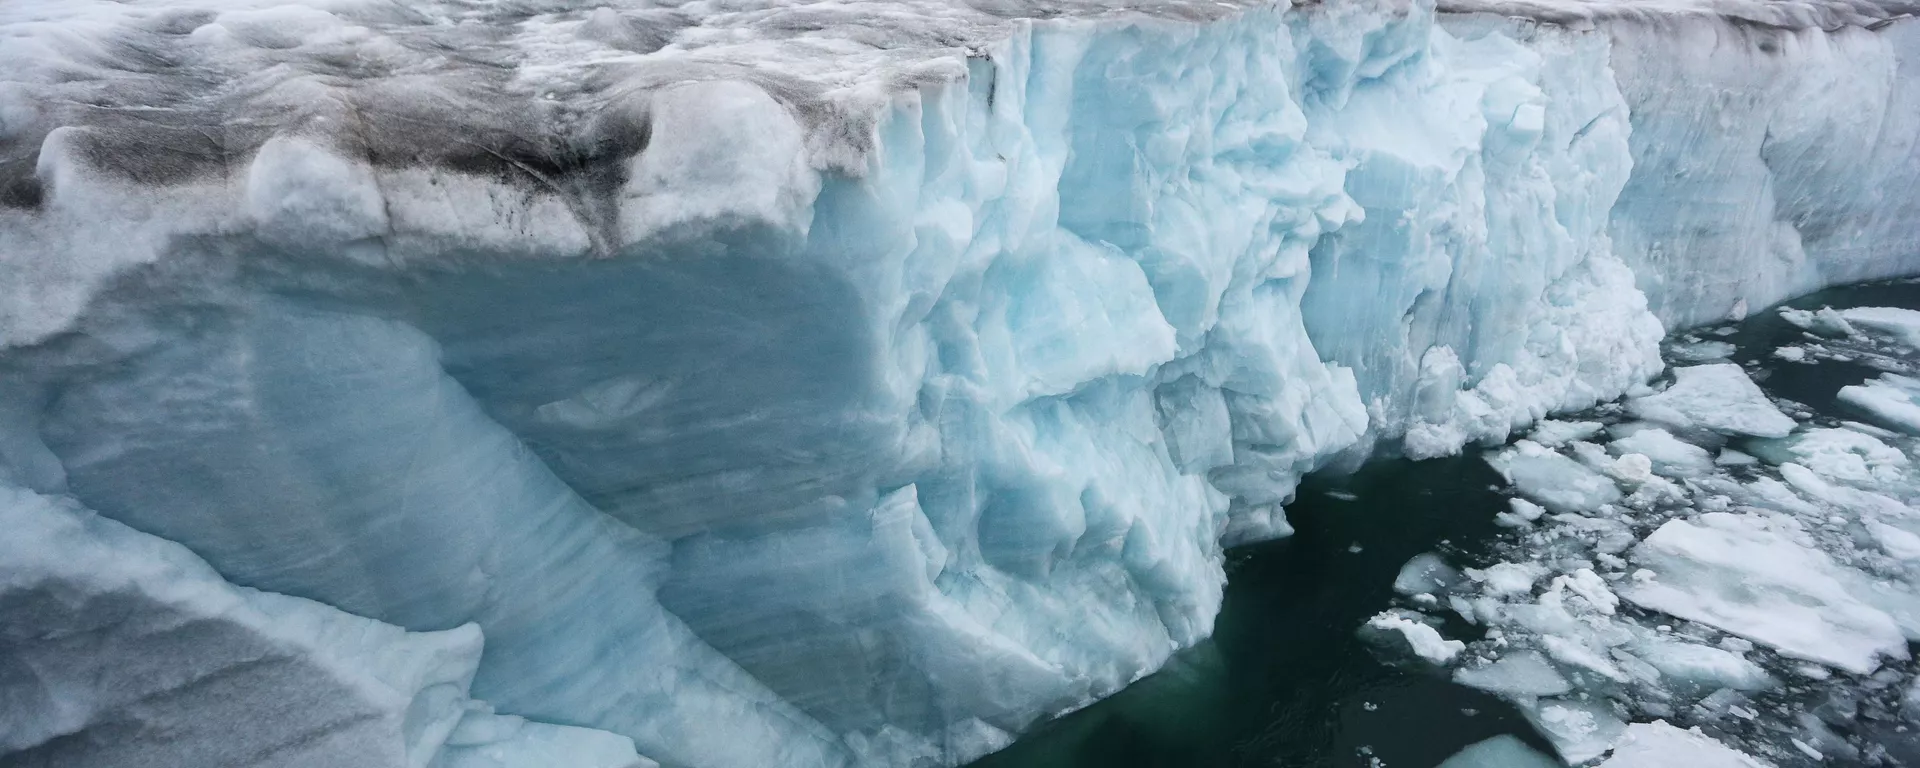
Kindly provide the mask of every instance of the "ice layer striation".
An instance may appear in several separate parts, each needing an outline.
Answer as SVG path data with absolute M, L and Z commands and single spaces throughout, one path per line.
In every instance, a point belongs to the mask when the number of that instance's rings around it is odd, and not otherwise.
M 100 765 L 182 746 L 143 724 L 231 706 L 193 688 L 221 669 L 250 670 L 329 707 L 259 709 L 257 749 L 239 750 L 228 731 L 190 733 L 225 765 L 536 765 L 813 766 L 954 764 L 999 747 L 1036 720 L 1109 694 L 1208 634 L 1221 593 L 1223 545 L 1286 534 L 1283 508 L 1301 474 L 1387 452 L 1436 456 L 1629 391 L 1660 371 L 1661 333 L 1833 283 L 1920 271 L 1920 28 L 1898 4 L 1747 3 L 1213 2 L 513 2 L 26 0 L 0 11 L 0 515 L 10 533 L 0 580 L 0 638 L 1 765 L 41 765 L 69 748 Z M 354 754 L 311 754 L 334 712 L 355 723 Z M 148 685 L 134 710 L 104 680 Z M 46 664 L 96 671 L 68 679 L 28 672 Z M 82 630 L 112 642 L 43 643 Z M 142 571 L 76 569 L 76 557 Z M 167 646 L 196 632 L 229 640 Z

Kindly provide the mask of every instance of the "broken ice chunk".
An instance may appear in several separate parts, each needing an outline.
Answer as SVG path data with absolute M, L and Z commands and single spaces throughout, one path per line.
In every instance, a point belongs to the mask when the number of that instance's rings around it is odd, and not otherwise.
M 1530 593 L 1535 582 L 1548 573 L 1544 567 L 1530 563 L 1520 563 L 1502 562 L 1483 570 L 1469 568 L 1467 572 L 1468 577 L 1485 585 L 1485 593 L 1495 596 L 1522 595 Z
M 1653 473 L 1669 477 L 1693 477 L 1713 471 L 1714 461 L 1706 450 L 1677 439 L 1664 429 L 1650 427 L 1634 431 L 1630 434 L 1607 445 L 1608 451 L 1617 456 L 1637 454 L 1647 457 L 1651 461 Z
M 1528 435 L 1528 439 L 1546 447 L 1559 447 L 1578 440 L 1584 440 L 1600 432 L 1604 425 L 1597 422 L 1585 421 L 1570 422 L 1551 420 L 1541 420 Z
M 1725 688 L 1740 691 L 1754 691 L 1771 687 L 1775 682 L 1758 665 L 1729 650 L 1673 640 L 1659 635 L 1648 634 L 1633 645 L 1634 655 L 1652 666 L 1671 682 L 1699 691 L 1708 691 Z
M 1424 553 L 1414 557 L 1402 567 L 1393 584 L 1394 590 L 1403 595 L 1432 594 L 1460 581 L 1460 573 L 1451 567 L 1437 554 Z
M 1613 754 L 1596 768 L 1766 768 L 1765 764 L 1727 747 L 1696 731 L 1681 730 L 1662 721 L 1650 723 L 1636 723 L 1628 726 Z
M 1580 597 L 1600 613 L 1607 615 L 1615 613 L 1619 600 L 1603 579 L 1588 568 L 1581 568 L 1572 573 L 1555 577 L 1551 586 L 1552 590 L 1558 592 L 1568 592 Z
M 1455 672 L 1454 681 L 1461 685 L 1505 696 L 1527 698 L 1557 696 L 1572 692 L 1572 685 L 1558 670 L 1539 653 L 1531 650 L 1520 650 L 1509 653 L 1489 664 L 1478 667 L 1464 667 Z
M 1856 328 L 1890 338 L 1909 347 L 1920 349 L 1920 312 L 1908 309 L 1884 307 L 1858 307 L 1840 311 L 1839 315 Z
M 1793 538 L 1758 516 L 1711 512 L 1694 520 L 1670 520 L 1634 549 L 1633 560 L 1656 573 L 1656 578 L 1621 586 L 1622 597 L 1640 606 L 1706 624 L 1769 646 L 1786 656 L 1821 662 L 1864 675 L 1876 669 L 1882 658 L 1907 658 L 1905 639 L 1896 619 L 1856 597 L 1846 584 L 1856 578 L 1821 552 L 1796 543 Z
M 1559 763 L 1533 750 L 1519 739 L 1511 735 L 1503 734 L 1470 745 L 1447 759 L 1437 768 L 1557 768 Z
M 1674 369 L 1675 383 L 1662 393 L 1628 401 L 1628 411 L 1636 417 L 1682 428 L 1698 428 L 1726 434 L 1766 437 L 1786 437 L 1796 424 L 1776 407 L 1738 365 L 1724 363 Z
M 1809 332 L 1822 336 L 1839 338 L 1853 335 L 1856 331 L 1843 315 L 1828 306 L 1816 311 L 1800 310 L 1782 307 L 1779 313 L 1787 322 Z
M 1851 429 L 1814 428 L 1781 441 L 1760 441 L 1754 447 L 1755 451 L 1776 464 L 1797 463 L 1825 478 L 1855 484 L 1888 484 L 1904 480 L 1904 469 L 1910 462 L 1906 455 L 1872 435 Z
M 1384 612 L 1369 620 L 1367 627 L 1388 636 L 1397 634 L 1413 654 L 1436 665 L 1446 665 L 1464 649 L 1464 642 L 1444 639 L 1432 626 L 1393 612 Z
M 1626 726 L 1603 701 L 1582 701 L 1571 699 L 1541 701 L 1533 707 L 1525 707 L 1522 711 L 1541 733 L 1546 736 L 1567 763 L 1577 765 L 1604 755 L 1624 731 Z
M 1619 488 L 1605 477 L 1574 460 L 1529 440 L 1522 440 L 1486 459 L 1521 494 L 1556 512 L 1580 512 L 1594 510 L 1605 504 L 1614 503 L 1622 497 Z
M 1737 347 L 1729 342 L 1709 340 L 1689 343 L 1675 343 L 1669 347 L 1669 356 L 1676 361 L 1697 363 L 1728 359 L 1737 351 Z
M 1880 424 L 1911 434 L 1920 435 L 1920 380 L 1894 374 L 1885 374 L 1862 384 L 1841 388 L 1837 397 L 1842 402 L 1860 409 Z

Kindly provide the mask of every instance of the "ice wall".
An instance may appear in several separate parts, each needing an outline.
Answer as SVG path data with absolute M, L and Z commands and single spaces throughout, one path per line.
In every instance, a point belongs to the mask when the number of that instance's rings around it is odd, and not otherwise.
M 1221 544 L 1286 534 L 1283 506 L 1303 472 L 1390 450 L 1433 456 L 1620 393 L 1658 372 L 1661 322 L 1686 322 L 1825 282 L 1905 270 L 1913 162 L 1904 64 L 1913 26 L 1866 7 L 1839 28 L 1742 37 L 1665 62 L 1659 36 L 1752 29 L 1711 9 L 1601 18 L 1529 12 L 1552 23 L 1383 0 L 1297 7 L 1244 4 L 740 3 L 574 9 L 542 3 L 281 6 L 270 1 L 8 4 L 0 117 L 0 479 L 186 546 L 233 584 L 307 599 L 420 633 L 477 624 L 487 639 L 471 691 L 504 713 L 613 733 L 671 766 L 954 764 L 998 747 L 1036 719 L 1108 694 L 1209 633 L 1222 581 Z M 1883 117 L 1875 142 L 1819 142 L 1788 98 L 1842 98 L 1832 87 L 1876 55 L 1885 78 L 1851 93 Z M 1768 129 L 1733 145 L 1709 140 L 1725 113 L 1661 96 L 1659 67 L 1684 67 L 1707 88 L 1765 102 Z M 1765 55 L 1796 76 L 1752 82 L 1743 61 Z M 1783 238 L 1780 220 L 1797 233 L 1797 257 L 1747 247 Z M 1873 169 L 1887 184 L 1838 192 L 1851 169 Z
M 1920 161 L 1920 25 L 1904 20 L 1876 30 L 1857 26 L 1794 29 L 1728 22 L 1706 25 L 1637 21 L 1609 26 L 1620 87 L 1634 115 L 1633 147 L 1636 172 L 1612 218 L 1616 253 L 1633 268 L 1658 317 L 1676 328 L 1713 321 L 1827 286 L 1920 272 Z
M 62 500 L 6 487 L 0 493 L 0 600 L 5 728 L 0 730 L 0 764 L 11 766 L 126 766 L 181 765 L 366 766 L 373 768 L 643 768 L 655 765 L 635 755 L 631 740 L 608 733 L 501 717 L 467 695 L 482 648 L 481 633 L 472 623 L 440 632 L 412 633 L 297 598 L 234 587 L 179 545 L 129 529 Z

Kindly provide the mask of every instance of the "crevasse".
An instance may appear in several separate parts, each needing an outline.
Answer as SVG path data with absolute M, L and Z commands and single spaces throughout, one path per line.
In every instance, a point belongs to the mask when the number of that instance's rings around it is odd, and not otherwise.
M 315 107 L 306 122 L 238 122 L 207 155 L 125 152 L 147 130 L 60 105 L 73 80 L 24 78 L 0 93 L 9 194 L 0 208 L 0 518 L 46 541 L 193 562 L 181 590 L 251 595 L 318 626 L 366 617 L 370 650 L 324 632 L 271 642 L 411 669 L 422 646 L 485 640 L 469 689 L 455 660 L 375 693 L 340 684 L 396 747 L 383 765 L 548 765 L 570 750 L 582 764 L 726 767 L 956 764 L 999 747 L 1036 720 L 1111 693 L 1207 635 L 1221 594 L 1221 546 L 1287 534 L 1283 508 L 1301 474 L 1387 452 L 1433 457 L 1626 392 L 1660 371 L 1660 334 L 1838 282 L 1914 272 L 1920 266 L 1915 24 L 1864 19 L 1745 18 L 1705 8 L 1599 15 L 1583 4 L 1518 8 L 1353 2 L 1299 7 L 1068 9 L 1053 21 L 967 17 L 953 49 L 909 38 L 925 55 L 878 61 L 873 79 L 818 75 L 819 60 L 866 61 L 831 32 L 753 49 L 772 63 L 719 66 L 696 46 L 716 27 L 691 5 L 672 27 L 645 10 L 531 11 L 512 22 L 513 79 L 456 83 L 456 93 L 564 101 L 553 60 L 588 61 L 658 25 L 674 43 L 638 56 L 682 68 L 595 71 L 595 148 L 544 165 L 501 106 L 393 128 L 380 110 Z M 117 729 L 148 716 L 117 701 L 4 675 L 0 708 L 63 700 L 58 724 L 0 738 L 20 759 L 139 760 Z M 184 49 L 295 57 L 260 30 L 295 19 L 375 56 L 410 28 L 372 15 L 235 2 L 183 20 Z M 120 578 L 21 557 L 0 559 L 0 602 L 123 592 Z M 230 97 L 249 106 L 311 88 L 343 104 L 410 76 L 345 74 L 318 71 Z M 68 615 L 54 609 L 1 618 L 0 669 L 35 635 Z M 369 759 L 306 742 L 264 747 L 240 765 Z M 180 681 L 154 680 L 146 695 L 177 714 L 217 704 Z M 208 627 L 205 601 L 153 599 L 187 627 Z M 412 129 L 482 149 L 459 157 L 405 144 Z M 88 627 L 131 648 L 165 622 Z M 81 30 L 140 31 L 162 22 L 131 12 Z M 29 5 L 0 23 L 45 36 Z M 98 650 L 75 663 L 113 671 L 124 660 Z

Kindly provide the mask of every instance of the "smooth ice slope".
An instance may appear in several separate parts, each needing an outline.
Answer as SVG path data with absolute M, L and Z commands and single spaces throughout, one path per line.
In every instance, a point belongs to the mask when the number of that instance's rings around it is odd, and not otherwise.
M 412 633 L 305 600 L 231 586 L 179 545 L 137 532 L 63 501 L 8 487 L 0 489 L 0 616 L 0 703 L 1 763 L 10 766 L 364 766 L 368 768 L 641 768 L 655 764 L 636 756 L 630 739 L 603 732 L 534 723 L 500 716 L 466 696 L 482 651 L 482 634 L 471 624 L 440 632 Z
M 1523 11 L 1556 24 L 1385 0 L 1288 7 L 1259 3 L 758 2 L 577 4 L 248 0 L 84 1 L 0 5 L 0 398 L 0 477 L 188 547 L 234 584 L 297 596 L 420 633 L 478 624 L 487 638 L 472 692 L 508 714 L 610 731 L 663 763 L 702 767 L 954 763 L 998 747 L 1036 719 L 1108 694 L 1209 633 L 1221 590 L 1221 544 L 1285 535 L 1284 505 L 1302 473 L 1387 450 L 1428 457 L 1627 392 L 1658 372 L 1661 321 L 1686 322 L 1826 282 L 1906 269 L 1910 228 L 1913 31 L 1892 6 L 1651 6 L 1593 18 L 1586 3 Z M 1666 65 L 1709 87 L 1766 94 L 1754 105 L 1659 98 Z M 1874 140 L 1814 141 L 1825 119 L 1880 119 Z M 1764 36 L 1726 9 L 1787 14 Z M 1744 130 L 1725 146 L 1699 144 L 1726 114 Z

